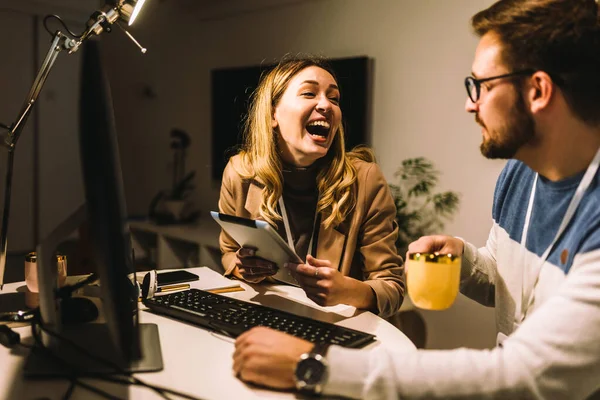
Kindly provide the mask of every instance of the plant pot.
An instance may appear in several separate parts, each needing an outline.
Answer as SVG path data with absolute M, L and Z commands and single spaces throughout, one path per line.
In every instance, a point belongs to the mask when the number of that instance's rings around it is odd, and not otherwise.
M 183 220 L 184 215 L 183 214 L 185 208 L 186 202 L 185 200 L 165 200 L 163 204 L 166 212 L 172 215 L 175 221 L 179 221 Z

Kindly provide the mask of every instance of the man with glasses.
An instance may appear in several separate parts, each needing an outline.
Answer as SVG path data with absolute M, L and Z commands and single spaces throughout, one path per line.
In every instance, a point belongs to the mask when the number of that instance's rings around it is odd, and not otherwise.
M 409 245 L 409 252 L 435 252 L 462 254 L 461 292 L 482 304 L 496 308 L 497 346 L 490 350 L 461 349 L 441 351 L 394 352 L 380 347 L 370 352 L 331 347 L 320 355 L 327 361 L 326 373 L 319 372 L 317 386 L 323 393 L 358 398 L 429 398 L 586 399 L 600 389 L 600 190 L 598 168 L 600 164 L 600 29 L 598 3 L 593 0 L 502 0 L 473 16 L 472 25 L 480 41 L 475 53 L 471 76 L 464 79 L 467 92 L 466 110 L 474 115 L 482 130 L 481 153 L 488 158 L 510 159 L 497 181 L 492 212 L 494 221 L 486 246 L 479 249 L 460 239 L 447 236 L 426 236 Z M 259 327 L 238 337 L 234 358 L 234 371 L 244 380 L 279 388 L 293 388 L 301 354 L 310 352 L 312 345 L 302 340 Z

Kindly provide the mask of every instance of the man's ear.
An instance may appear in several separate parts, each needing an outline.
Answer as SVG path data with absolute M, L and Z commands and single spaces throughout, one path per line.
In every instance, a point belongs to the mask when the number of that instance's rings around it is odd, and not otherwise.
M 545 71 L 538 71 L 533 74 L 529 80 L 530 85 L 527 91 L 527 99 L 529 103 L 531 112 L 534 114 L 542 111 L 547 108 L 555 94 L 555 88 L 551 77 Z

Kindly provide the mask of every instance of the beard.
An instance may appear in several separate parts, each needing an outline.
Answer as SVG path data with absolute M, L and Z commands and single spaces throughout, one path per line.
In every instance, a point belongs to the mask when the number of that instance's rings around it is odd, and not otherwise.
M 524 145 L 533 141 L 535 137 L 535 122 L 532 116 L 528 112 L 523 98 L 520 94 L 516 100 L 514 109 L 510 113 L 506 119 L 505 125 L 495 130 L 489 131 L 476 113 L 475 121 L 488 131 L 488 138 L 484 138 L 480 146 L 480 150 L 483 156 L 489 159 L 509 159 L 513 158 L 519 149 Z

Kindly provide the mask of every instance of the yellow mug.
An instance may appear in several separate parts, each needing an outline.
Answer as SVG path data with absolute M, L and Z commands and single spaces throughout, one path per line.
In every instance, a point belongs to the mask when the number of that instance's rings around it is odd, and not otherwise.
M 408 293 L 414 305 L 422 309 L 435 310 L 442 310 L 450 307 L 453 303 L 459 291 L 459 287 L 461 264 L 461 260 L 460 256 L 450 254 L 430 253 L 409 253 L 406 263 Z

